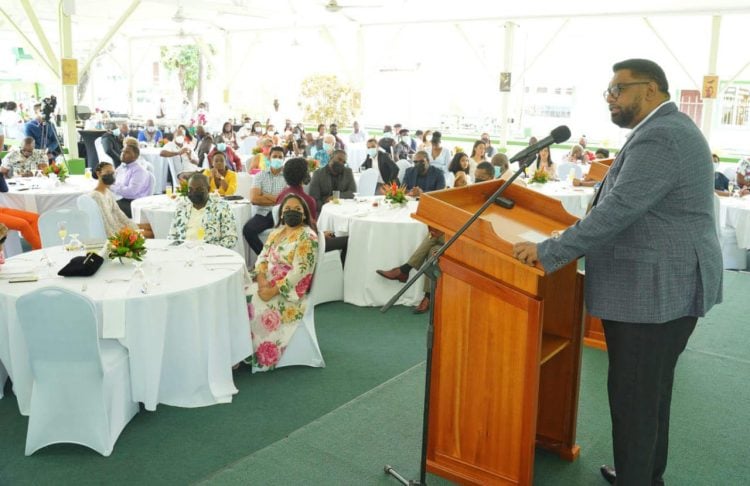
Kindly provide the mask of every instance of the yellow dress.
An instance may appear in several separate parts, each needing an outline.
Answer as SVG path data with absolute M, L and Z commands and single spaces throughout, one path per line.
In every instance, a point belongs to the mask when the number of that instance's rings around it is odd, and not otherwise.
M 224 177 L 227 183 L 227 189 L 223 190 L 219 189 L 218 191 L 220 195 L 225 196 L 234 195 L 236 191 L 237 187 L 237 176 L 235 172 L 228 169 Z M 211 174 L 211 169 L 207 169 L 202 173 L 209 178 L 210 184 L 210 191 L 213 192 L 217 190 L 214 179 Z

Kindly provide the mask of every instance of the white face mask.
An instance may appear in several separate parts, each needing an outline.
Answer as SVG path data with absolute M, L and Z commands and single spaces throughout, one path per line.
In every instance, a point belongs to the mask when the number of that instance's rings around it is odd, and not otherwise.
M 262 132 L 262 128 L 261 127 L 257 127 L 253 130 L 257 133 L 261 133 Z
M 185 139 L 184 138 L 183 136 L 177 136 L 175 139 L 175 143 L 179 144 L 177 145 L 181 145 L 183 144 Z
M 148 126 L 147 129 L 148 132 L 153 133 L 156 131 L 156 127 L 154 126 Z

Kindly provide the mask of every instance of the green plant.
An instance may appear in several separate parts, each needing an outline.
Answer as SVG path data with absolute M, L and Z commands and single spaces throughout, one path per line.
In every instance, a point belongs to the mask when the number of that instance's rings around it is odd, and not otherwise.
M 161 47 L 161 62 L 168 71 L 177 71 L 180 87 L 182 91 L 187 99 L 192 99 L 195 90 L 199 83 L 200 78 L 201 52 L 197 45 Z

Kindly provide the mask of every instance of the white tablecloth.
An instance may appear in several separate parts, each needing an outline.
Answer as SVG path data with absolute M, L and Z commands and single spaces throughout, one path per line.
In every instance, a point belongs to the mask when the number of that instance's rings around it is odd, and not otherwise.
M 77 209 L 76 199 L 82 194 L 90 192 L 94 189 L 97 181 L 80 176 L 71 176 L 63 183 L 59 183 L 56 179 L 42 178 L 25 178 L 17 177 L 9 180 L 9 192 L 0 194 L 0 206 L 12 208 L 42 214 L 50 210 L 64 208 Z
M 735 228 L 738 247 L 744 249 L 750 249 L 750 196 L 746 196 L 742 198 L 730 197 L 720 197 L 720 221 L 721 227 Z
M 361 198 L 364 202 L 356 202 L 352 200 L 341 200 L 341 204 L 325 203 L 318 220 L 318 227 L 325 231 L 333 231 L 339 236 L 349 234 L 347 257 L 344 272 L 344 301 L 359 306 L 379 306 L 385 304 L 394 294 L 398 292 L 403 284 L 388 280 L 375 273 L 376 269 L 389 269 L 404 264 L 427 235 L 427 226 L 410 217 L 417 208 L 417 202 L 410 202 L 406 207 L 394 208 L 382 204 L 383 197 Z M 411 287 L 399 300 L 396 304 L 405 305 L 416 305 L 423 296 L 424 285 L 421 280 Z M 379 203 L 378 208 L 372 205 L 376 199 Z
M 176 213 L 177 199 L 173 200 L 165 195 L 155 195 L 135 200 L 131 203 L 132 219 L 137 223 L 150 223 L 154 233 L 154 237 L 158 239 L 167 239 L 172 221 Z M 241 201 L 228 201 L 234 215 L 237 229 L 238 240 L 234 250 L 248 260 L 251 251 L 242 235 L 242 229 L 244 225 L 252 216 L 252 207 L 246 199 Z
M 169 170 L 168 159 L 159 155 L 162 149 L 161 147 L 149 147 L 140 149 L 140 155 L 147 161 L 152 164 L 156 181 L 153 193 L 156 194 L 162 194 L 167 184 Z
M 45 249 L 23 254 L 7 260 L 2 273 L 34 271 L 40 278 L 38 282 L 12 284 L 0 279 L 0 360 L 12 378 L 21 413 L 28 415 L 32 385 L 32 377 L 25 341 L 15 313 L 15 302 L 18 297 L 40 287 L 58 286 L 82 293 L 94 301 L 97 309 L 101 337 L 116 339 L 128 349 L 134 401 L 143 402 L 147 410 L 154 410 L 159 403 L 183 407 L 195 407 L 230 402 L 237 391 L 232 378 L 232 365 L 251 354 L 252 348 L 249 332 L 249 322 L 243 288 L 245 269 L 244 262 L 234 252 L 208 244 L 203 250 L 169 247 L 166 241 L 150 240 L 143 268 L 148 293 L 142 293 L 144 279 L 133 278 L 135 266 L 106 261 L 94 277 L 59 278 L 56 273 L 72 256 L 58 247 L 45 250 L 54 264 L 50 267 L 40 261 Z M 184 264 L 191 256 L 196 259 L 192 267 Z
M 558 200 L 561 202 L 565 210 L 574 216 L 580 218 L 584 217 L 589 204 L 593 198 L 595 189 L 587 187 L 571 187 L 567 182 L 561 181 L 554 181 L 543 184 L 528 184 L 528 188 Z

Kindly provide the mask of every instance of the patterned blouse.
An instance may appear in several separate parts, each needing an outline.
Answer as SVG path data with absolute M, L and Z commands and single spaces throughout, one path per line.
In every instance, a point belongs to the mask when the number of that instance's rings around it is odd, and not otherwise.
M 743 158 L 739 163 L 737 169 L 737 175 L 743 175 L 745 179 L 745 184 L 750 186 L 750 158 Z
M 17 176 L 21 176 L 26 173 L 30 172 L 32 173 L 37 170 L 39 164 L 47 164 L 48 162 L 47 158 L 42 150 L 34 149 L 29 157 L 25 157 L 18 148 L 17 148 L 10 151 L 2 161 L 2 167 L 11 168 Z
M 204 238 L 205 243 L 219 245 L 232 250 L 237 243 L 238 238 L 235 218 L 229 204 L 212 194 L 206 204 L 203 218 Z M 193 207 L 192 203 L 186 198 L 182 199 L 177 208 L 169 233 L 168 240 L 185 241 L 188 223 Z
M 105 233 L 109 236 L 115 234 L 125 227 L 138 230 L 138 226 L 125 215 L 117 204 L 112 192 L 108 188 L 104 194 L 98 191 L 94 191 L 89 194 L 96 202 L 99 207 L 104 225 Z

